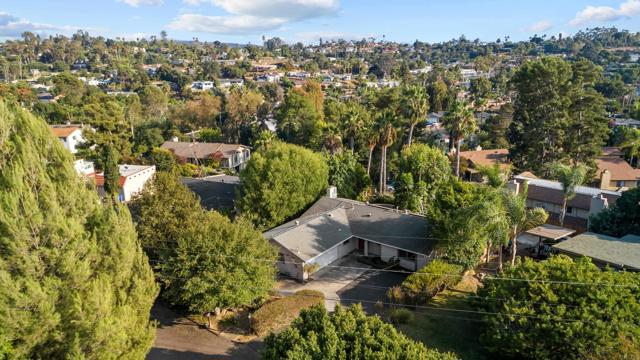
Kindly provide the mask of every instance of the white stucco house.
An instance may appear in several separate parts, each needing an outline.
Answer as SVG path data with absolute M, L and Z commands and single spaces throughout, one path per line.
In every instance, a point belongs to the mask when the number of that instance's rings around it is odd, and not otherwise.
M 71 152 L 71 153 L 76 154 L 78 150 L 77 147 L 86 140 L 82 137 L 82 125 L 76 124 L 66 124 L 64 125 L 50 125 L 51 130 L 54 135 L 62 142 L 63 146 Z
M 288 222 L 262 234 L 279 249 L 279 259 L 278 266 L 280 273 L 301 281 L 308 280 L 310 269 L 316 271 L 352 253 L 356 253 L 361 256 L 378 257 L 385 262 L 399 261 L 399 266 L 407 270 L 416 271 L 433 258 L 433 240 L 428 239 L 430 228 L 425 217 L 390 208 L 337 197 L 330 192 L 329 196 L 323 197 L 319 200 L 299 218 Z
M 120 172 L 118 201 L 127 202 L 131 200 L 133 196 L 142 191 L 148 182 L 152 179 L 156 172 L 155 166 L 137 165 L 130 165 L 124 164 L 119 166 L 119 174 Z M 97 188 L 100 195 L 104 197 L 104 173 L 98 173 L 95 178 Z

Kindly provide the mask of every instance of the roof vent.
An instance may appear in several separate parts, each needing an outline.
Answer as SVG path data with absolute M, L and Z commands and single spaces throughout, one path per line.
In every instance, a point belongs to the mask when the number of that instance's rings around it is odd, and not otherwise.
M 297 221 L 296 219 L 295 224 L 297 227 L 300 223 L 300 221 L 298 220 Z
M 373 214 L 369 212 L 366 216 L 367 217 L 371 217 L 372 215 Z
M 329 217 L 333 217 L 333 214 L 331 213 L 328 214 Z

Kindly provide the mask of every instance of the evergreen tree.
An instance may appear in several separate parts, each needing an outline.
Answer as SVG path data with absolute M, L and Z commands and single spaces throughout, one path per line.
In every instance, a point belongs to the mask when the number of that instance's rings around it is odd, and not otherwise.
M 118 162 L 118 157 L 112 146 L 108 145 L 107 146 L 104 152 L 104 164 L 103 162 L 104 170 L 104 190 L 106 195 L 110 197 L 116 197 L 119 192 L 119 182 L 120 176 Z
M 85 186 L 74 170 L 71 155 L 52 134 L 44 122 L 16 106 L 0 103 L 0 284 L 0 332 L 9 340 L 15 356 L 36 359 L 75 358 L 98 359 L 143 359 L 152 345 L 155 330 L 149 319 L 149 313 L 158 290 L 146 258 L 139 246 L 128 210 L 123 206 L 102 206 L 94 189 Z
M 321 155 L 299 146 L 278 142 L 274 142 L 264 151 L 256 152 L 249 161 L 246 168 L 239 174 L 241 183 L 236 204 L 241 214 L 249 219 L 260 229 L 269 228 L 280 224 L 287 219 L 303 210 L 318 198 L 328 185 L 328 168 Z
M 358 162 L 356 157 L 351 151 L 346 151 L 332 156 L 327 156 L 326 159 L 329 169 L 329 184 L 337 187 L 338 195 L 345 198 L 364 200 L 367 196 L 367 191 L 371 185 L 371 181 L 363 165 Z
M 324 306 L 320 305 L 307 310 L 303 310 L 300 315 L 289 328 L 278 334 L 273 334 L 266 338 L 263 359 L 269 360 L 292 359 L 310 359 L 314 360 L 335 359 L 399 359 L 450 360 L 456 359 L 452 353 L 443 353 L 427 348 L 421 343 L 411 340 L 397 330 L 390 324 L 384 322 L 377 316 L 367 316 L 358 304 L 346 309 L 338 306 L 333 313 L 328 314 Z
M 132 204 L 132 210 L 142 245 L 148 252 L 164 286 L 163 297 L 174 305 L 198 313 L 212 311 L 217 307 L 223 308 L 250 305 L 255 301 L 266 296 L 274 284 L 276 273 L 275 263 L 277 259 L 276 252 L 253 226 L 242 218 L 233 223 L 226 217 L 214 211 L 207 211 L 203 209 L 194 193 L 181 183 L 177 177 L 168 173 L 159 172 L 154 181 Z M 262 258 L 267 261 L 255 261 Z

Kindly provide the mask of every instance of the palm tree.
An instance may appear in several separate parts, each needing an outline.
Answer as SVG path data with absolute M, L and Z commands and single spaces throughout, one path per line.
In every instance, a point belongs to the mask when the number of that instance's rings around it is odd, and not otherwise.
M 443 118 L 443 123 L 453 138 L 456 145 L 456 164 L 455 173 L 456 177 L 459 177 L 460 162 L 460 146 L 463 139 L 467 136 L 476 131 L 477 127 L 473 111 L 466 103 L 456 100 L 451 106 L 447 114 Z
M 632 130 L 627 138 L 620 146 L 621 150 L 623 150 L 628 158 L 631 165 L 638 164 L 638 159 L 640 156 L 640 130 Z
M 254 145 L 256 148 L 261 149 L 267 150 L 270 144 L 274 141 L 276 137 L 274 132 L 267 130 L 262 130 L 259 134 L 258 138 L 255 140 Z
M 345 115 L 344 128 L 345 133 L 349 138 L 349 145 L 352 152 L 354 152 L 355 142 L 355 137 L 366 127 L 365 121 L 366 115 L 361 107 L 360 107 L 352 103 L 350 107 Z
M 559 218 L 560 226 L 563 226 L 566 213 L 567 202 L 572 199 L 576 195 L 575 191 L 576 187 L 584 182 L 586 178 L 587 169 L 584 165 L 578 164 L 571 166 L 559 163 L 555 163 L 550 166 L 552 177 L 559 181 L 562 185 L 563 197 L 563 204 Z
M 403 111 L 404 115 L 409 121 L 410 126 L 408 140 L 407 144 L 410 146 L 412 143 L 412 139 L 415 126 L 422 120 L 426 119 L 429 109 L 429 97 L 424 87 L 414 85 L 405 88 L 403 96 Z
M 511 252 L 511 265 L 515 265 L 516 254 L 517 250 L 517 239 L 522 233 L 547 222 L 548 214 L 544 209 L 540 208 L 527 209 L 526 205 L 527 193 L 528 190 L 525 182 L 522 190 L 519 194 L 509 190 L 504 191 L 503 202 L 507 213 L 510 226 Z
M 342 138 L 339 131 L 335 125 L 329 125 L 326 129 L 326 134 L 324 138 L 324 147 L 329 150 L 330 155 L 333 156 L 337 150 L 339 150 L 342 145 Z
M 372 130 L 370 130 L 367 134 L 367 143 L 369 151 L 367 170 L 367 175 L 370 176 L 370 171 L 373 153 L 374 150 L 378 143 L 379 138 L 378 133 Z
M 397 133 L 393 123 L 395 119 L 392 111 L 386 110 L 377 117 L 377 126 L 379 137 L 379 141 L 381 148 L 380 186 L 380 194 L 383 194 L 386 190 L 386 174 L 387 166 L 386 162 L 387 148 L 393 144 L 397 137 Z

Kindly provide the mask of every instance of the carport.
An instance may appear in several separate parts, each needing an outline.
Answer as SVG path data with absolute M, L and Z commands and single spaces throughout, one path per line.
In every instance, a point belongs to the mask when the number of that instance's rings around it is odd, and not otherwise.
M 576 232 L 575 230 L 554 225 L 550 224 L 544 224 L 524 232 L 537 238 L 538 242 L 536 249 L 536 254 L 537 256 L 541 255 L 542 245 L 545 242 L 549 242 L 556 243 L 569 236 Z

